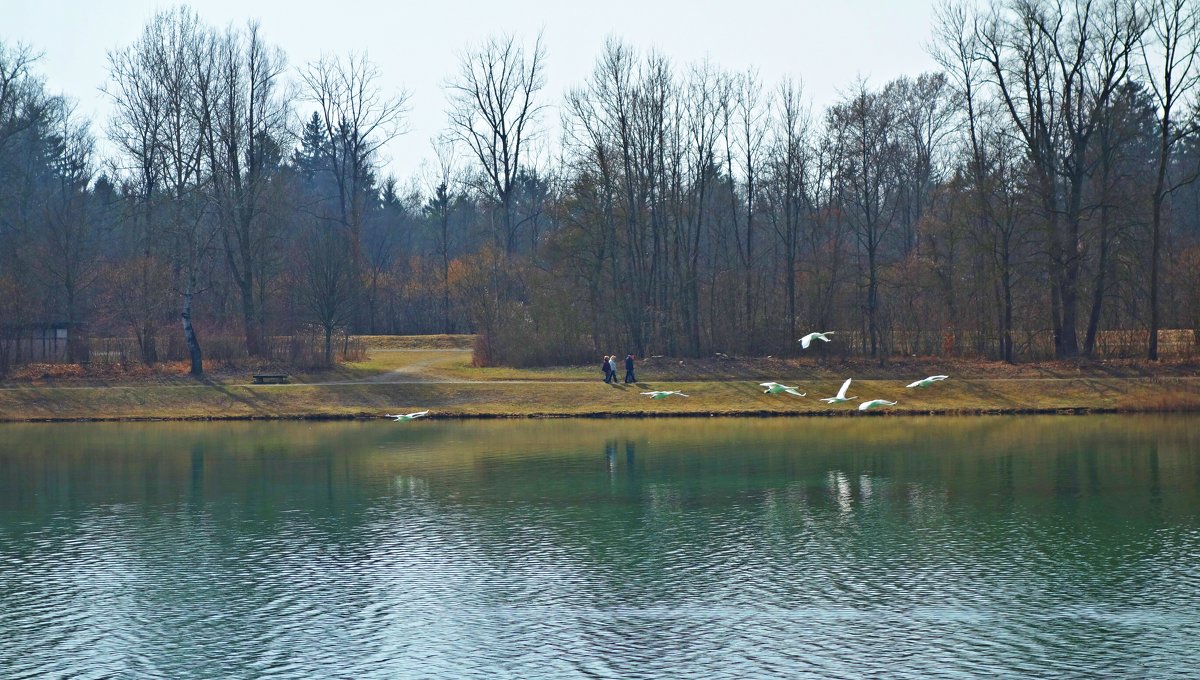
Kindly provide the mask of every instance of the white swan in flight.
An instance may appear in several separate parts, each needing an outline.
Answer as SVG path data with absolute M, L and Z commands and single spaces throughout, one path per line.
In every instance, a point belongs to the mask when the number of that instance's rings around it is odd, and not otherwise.
M 920 388 L 927 387 L 937 382 L 948 379 L 949 376 L 945 375 L 934 375 L 921 380 L 916 381 L 906 386 L 908 388 Z
M 815 338 L 826 342 L 830 342 L 830 339 L 826 336 L 834 334 L 833 330 L 825 332 L 813 332 L 806 335 L 799 340 L 803 349 L 808 349 Z
M 859 398 L 856 396 L 847 397 L 846 393 L 850 384 L 853 379 L 848 378 L 842 385 L 837 395 L 833 397 L 819 399 L 822 401 L 831 404 L 842 403 Z
M 796 387 L 791 387 L 775 382 L 764 382 L 759 385 L 765 388 L 764 394 L 776 394 L 784 392 L 801 397 L 806 396 L 806 393 L 799 392 Z
M 654 399 L 663 399 L 673 395 L 685 397 L 690 396 L 678 391 L 651 391 L 647 392 L 641 392 L 640 394 L 648 396 Z
M 879 406 L 894 406 L 899 402 L 893 401 L 889 401 L 881 399 L 875 399 L 864 402 L 859 405 L 858 410 L 862 411 L 866 411 Z
M 385 414 L 385 417 L 393 418 L 396 422 L 403 421 L 407 421 L 426 416 L 430 412 L 427 410 L 423 411 L 415 412 L 412 413 L 395 415 L 396 414 Z

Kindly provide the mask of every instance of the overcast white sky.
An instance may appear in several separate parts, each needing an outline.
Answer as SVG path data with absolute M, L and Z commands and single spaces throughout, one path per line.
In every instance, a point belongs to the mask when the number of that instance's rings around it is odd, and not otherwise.
M 936 67 L 924 49 L 931 31 L 933 0 L 745 0 L 721 2 L 710 0 L 611 0 L 603 3 L 523 0 L 416 2 L 319 2 L 312 0 L 207 0 L 190 4 L 209 24 L 218 26 L 258 19 L 267 40 L 283 48 L 294 68 L 322 55 L 365 50 L 383 73 L 386 87 L 410 91 L 409 132 L 386 149 L 389 170 L 404 182 L 430 154 L 429 139 L 445 128 L 446 97 L 441 84 L 455 71 L 458 53 L 493 33 L 512 33 L 530 40 L 543 28 L 547 55 L 547 103 L 557 104 L 566 89 L 584 82 L 607 36 L 616 35 L 640 50 L 656 48 L 681 65 L 708 57 L 724 69 L 738 71 L 755 66 L 769 87 L 786 74 L 800 79 L 816 108 L 829 104 L 860 75 L 879 85 L 901 74 L 913 75 Z M 177 3 L 142 0 L 0 0 L 0 41 L 26 43 L 45 54 L 38 66 L 51 88 L 76 99 L 80 113 L 91 118 L 95 134 L 102 138 L 109 105 L 99 90 L 107 78 L 106 52 L 132 44 L 150 16 Z M 547 110 L 547 128 L 557 129 L 557 108 Z

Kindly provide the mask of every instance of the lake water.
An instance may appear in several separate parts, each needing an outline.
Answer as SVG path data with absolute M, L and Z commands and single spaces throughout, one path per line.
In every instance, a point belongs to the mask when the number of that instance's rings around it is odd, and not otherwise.
M 1200 667 L 1200 429 L 1197 417 L 1081 417 L 871 418 L 735 420 L 6 425 L 0 427 L 0 677 L 678 678 L 1020 676 L 1195 677 Z

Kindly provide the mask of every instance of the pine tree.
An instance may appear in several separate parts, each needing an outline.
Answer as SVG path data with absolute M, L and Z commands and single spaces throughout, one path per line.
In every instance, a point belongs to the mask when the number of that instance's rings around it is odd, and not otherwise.
M 319 113 L 314 111 L 311 117 L 304 127 L 301 136 L 301 145 L 293 154 L 293 163 L 296 168 L 305 179 L 311 180 L 318 171 L 326 168 L 328 152 L 327 142 L 323 123 Z

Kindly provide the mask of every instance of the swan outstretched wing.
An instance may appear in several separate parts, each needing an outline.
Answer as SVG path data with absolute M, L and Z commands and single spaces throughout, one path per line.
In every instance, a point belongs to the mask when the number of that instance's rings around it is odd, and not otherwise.
M 857 410 L 865 411 L 877 406 L 884 406 L 882 405 L 893 406 L 899 402 L 876 399 L 861 403 Z
M 385 414 L 385 417 L 393 418 L 396 421 L 405 421 L 426 416 L 430 412 L 427 410 L 423 411 L 404 414 Z

